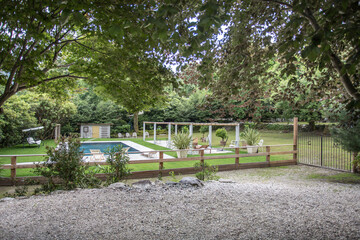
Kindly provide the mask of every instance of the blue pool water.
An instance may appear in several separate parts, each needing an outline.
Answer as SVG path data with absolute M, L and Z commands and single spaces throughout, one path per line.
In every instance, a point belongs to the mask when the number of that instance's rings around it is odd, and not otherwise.
M 96 142 L 92 143 L 82 143 L 80 147 L 80 150 L 83 150 L 85 154 L 86 154 L 90 153 L 90 149 L 100 149 L 100 151 L 104 153 L 109 148 L 111 148 L 118 145 L 123 145 L 123 147 L 129 147 L 129 146 L 121 142 Z M 138 151 L 137 149 L 130 147 L 130 148 L 128 151 L 129 153 Z

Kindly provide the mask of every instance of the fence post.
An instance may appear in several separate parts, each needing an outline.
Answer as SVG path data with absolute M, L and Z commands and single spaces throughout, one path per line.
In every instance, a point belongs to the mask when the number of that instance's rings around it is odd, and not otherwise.
M 296 151 L 298 150 L 298 142 L 297 144 L 298 136 L 298 117 L 294 117 L 293 128 L 293 150 Z M 294 153 L 293 155 L 293 159 L 295 162 L 296 165 L 298 161 L 297 157 L 297 153 Z
M 200 149 L 200 153 L 201 161 L 200 159 L 202 166 L 204 163 L 204 149 L 202 149 L 201 151 Z
M 162 177 L 163 162 L 163 152 L 160 151 L 159 154 L 159 176 Z
M 270 167 L 270 146 L 266 146 L 266 161 Z
M 235 160 L 235 164 L 237 169 L 239 166 L 239 157 L 236 157 Z M 235 149 L 235 153 L 237 156 L 240 152 L 240 149 L 238 145 Z
M 16 168 L 17 158 L 16 156 L 12 156 L 11 159 L 11 179 L 13 184 L 15 184 L 16 174 Z
M 204 156 L 204 149 L 202 149 L 201 151 L 200 149 L 200 154 L 201 160 L 200 158 L 200 163 L 202 170 L 204 178 L 203 180 L 205 180 L 205 163 L 203 158 Z

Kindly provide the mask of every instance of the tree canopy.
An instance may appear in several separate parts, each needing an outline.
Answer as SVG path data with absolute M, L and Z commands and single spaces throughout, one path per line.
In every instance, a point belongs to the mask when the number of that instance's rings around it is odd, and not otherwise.
M 360 53 L 359 33 L 360 25 L 359 6 L 358 1 L 352 0 L 337 1 L 259 0 L 245 0 L 243 1 L 220 1 L 217 5 L 220 10 L 225 3 L 231 4 L 231 8 L 228 12 L 229 21 L 223 23 L 229 27 L 223 39 L 217 42 L 214 47 L 207 50 L 202 59 L 202 69 L 205 76 L 204 84 L 209 85 L 220 95 L 239 95 L 239 89 L 250 89 L 251 94 L 258 93 L 264 78 L 270 78 L 268 70 L 271 65 L 269 60 L 279 59 L 281 65 L 281 75 L 293 77 L 288 85 L 297 85 L 298 83 L 296 63 L 300 60 L 306 63 L 307 69 L 304 75 L 316 85 L 320 94 L 324 95 L 325 90 L 333 89 L 332 94 L 341 95 L 349 100 L 359 101 L 360 97 L 358 73 L 359 69 Z M 320 77 L 316 75 L 316 71 L 327 72 Z M 213 73 L 217 73 L 218 78 L 214 78 Z

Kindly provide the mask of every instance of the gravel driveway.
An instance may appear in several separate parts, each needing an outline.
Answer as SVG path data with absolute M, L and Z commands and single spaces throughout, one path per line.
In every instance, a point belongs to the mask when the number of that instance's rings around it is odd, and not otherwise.
M 311 173 L 332 174 L 337 172 L 302 166 L 293 167 L 234 171 L 218 173 L 221 177 L 233 179 L 236 183 L 208 182 L 202 188 L 190 187 L 186 188 L 157 185 L 144 190 L 134 188 L 120 189 L 88 189 L 54 194 L 46 196 L 36 196 L 25 199 L 16 199 L 12 201 L 0 202 L 0 239 L 360 239 L 360 185 L 330 183 L 303 177 Z

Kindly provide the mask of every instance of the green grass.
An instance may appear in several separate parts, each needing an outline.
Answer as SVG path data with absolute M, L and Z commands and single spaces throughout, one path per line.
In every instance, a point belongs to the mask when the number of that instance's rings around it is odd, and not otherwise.
M 308 175 L 307 178 L 312 179 L 319 179 L 331 182 L 343 183 L 350 184 L 360 184 L 360 174 L 348 173 L 339 173 L 337 174 L 331 175 L 313 174 Z
M 46 154 L 46 146 L 50 146 L 54 147 L 56 145 L 55 144 L 54 140 L 45 140 L 41 146 L 40 147 L 27 145 L 23 146 L 22 144 L 13 146 L 12 147 L 4 148 L 0 149 L 0 155 L 15 155 L 36 154 Z M 17 161 L 18 163 L 25 162 L 34 162 L 43 161 L 45 157 L 38 156 L 34 156 L 36 157 L 17 157 Z M 10 157 L 0 157 L 0 164 L 10 163 L 11 162 Z
M 55 142 L 52 140 L 46 140 L 40 148 L 36 147 L 31 147 L 19 145 L 7 148 L 0 149 L 0 155 L 10 155 L 33 154 L 45 154 L 46 150 L 45 146 L 55 146 Z M 262 132 L 261 134 L 265 145 L 285 144 L 292 143 L 292 134 L 271 132 Z M 156 150 L 169 150 L 168 148 L 156 145 L 142 140 L 142 138 L 132 139 L 117 138 L 107 139 L 91 139 L 91 141 L 116 141 L 129 140 L 149 148 Z M 130 164 L 128 167 L 134 171 L 158 170 L 160 166 L 156 163 L 150 163 L 148 164 Z M 180 168 L 193 167 L 195 161 L 187 161 L 183 162 L 174 162 L 164 163 L 164 169 Z M 225 159 L 205 160 L 213 165 L 234 164 L 235 162 L 234 158 Z M 261 162 L 266 160 L 265 156 L 259 156 L 257 157 L 252 157 L 240 158 L 240 163 Z M 43 161 L 45 157 L 17 157 L 17 163 L 26 162 L 34 162 Z M 28 176 L 35 176 L 32 169 L 17 169 L 17 177 Z M 270 161 L 285 160 L 292 159 L 292 155 L 280 155 L 276 156 L 272 156 Z M 0 157 L 0 163 L 4 164 L 8 164 L 11 162 L 10 157 Z M 221 140 L 213 134 L 213 144 L 215 148 L 220 146 L 219 142 Z M 0 176 L 6 177 L 10 177 L 10 170 L 7 169 L 0 172 Z M 235 137 L 235 131 L 229 131 L 229 138 L 228 145 Z M 166 154 L 177 158 L 177 152 L 167 152 Z M 217 154 L 211 154 L 211 156 L 220 155 L 228 155 L 234 153 L 221 153 Z M 162 137 L 157 137 L 158 140 L 167 140 L 167 135 Z M 201 138 L 201 133 L 194 133 L 194 137 Z M 291 146 L 285 149 L 283 147 L 280 151 L 291 150 Z M 277 151 L 281 149 L 272 148 L 272 151 Z M 200 155 L 189 155 L 189 157 L 196 157 Z M 89 141 L 89 139 L 80 139 L 83 141 Z M 242 150 L 241 153 L 246 153 L 246 150 Z M 150 141 L 154 138 L 146 138 Z M 207 144 L 205 143 L 199 142 L 199 144 Z

